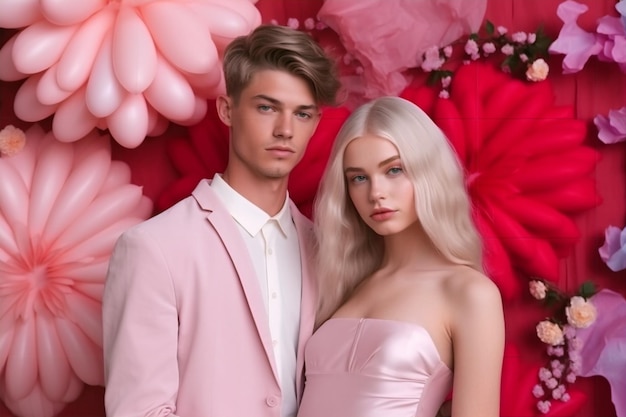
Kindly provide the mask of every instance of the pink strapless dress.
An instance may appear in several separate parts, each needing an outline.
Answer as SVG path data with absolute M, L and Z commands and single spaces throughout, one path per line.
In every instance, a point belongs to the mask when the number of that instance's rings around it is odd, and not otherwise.
M 324 323 L 309 340 L 305 350 L 306 380 L 303 398 L 297 417 L 435 417 L 452 386 L 452 372 L 441 360 L 432 339 L 425 329 L 413 323 L 389 320 L 356 318 L 334 318 Z

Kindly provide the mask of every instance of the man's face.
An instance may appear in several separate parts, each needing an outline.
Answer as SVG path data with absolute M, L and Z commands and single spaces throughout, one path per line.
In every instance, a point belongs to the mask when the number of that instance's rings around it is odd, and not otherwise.
M 320 111 L 306 82 L 302 79 L 282 71 L 268 69 L 256 73 L 250 83 L 241 93 L 238 103 L 233 102 L 232 97 L 219 97 L 218 102 L 218 112 L 222 121 L 231 128 L 230 146 L 228 168 L 230 175 L 250 177 L 257 179 L 280 179 L 287 178 L 290 172 L 301 159 L 320 119 Z

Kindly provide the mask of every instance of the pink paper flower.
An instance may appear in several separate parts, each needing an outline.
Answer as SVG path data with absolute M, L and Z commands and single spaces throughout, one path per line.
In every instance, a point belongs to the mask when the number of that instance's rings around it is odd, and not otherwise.
M 562 54 L 566 55 L 563 61 L 562 66 L 564 74 L 572 73 L 580 71 L 591 56 L 596 55 L 602 50 L 602 46 L 593 33 L 587 32 L 578 26 L 576 22 L 579 15 L 580 15 L 588 10 L 588 6 L 572 0 L 567 0 L 557 6 L 557 14 L 564 24 L 557 39 L 550 45 L 549 50 L 552 54 Z
M 613 226 L 609 226 L 605 231 L 605 241 L 603 245 L 599 250 L 600 257 L 607 265 L 611 270 L 616 272 L 626 269 L 626 227 L 621 230 L 617 227 Z
M 594 123 L 598 130 L 598 137 L 604 144 L 611 144 L 626 141 L 626 106 L 618 110 L 610 110 L 608 116 L 598 115 L 594 118 Z
M 84 384 L 103 385 L 101 299 L 110 252 L 118 236 L 129 227 L 149 217 L 153 206 L 140 187 L 130 183 L 130 169 L 125 163 L 111 160 L 109 137 L 101 137 L 95 134 L 75 144 L 60 143 L 51 133 L 46 133 L 36 124 L 26 131 L 26 145 L 20 153 L 10 158 L 0 158 L 0 290 L 0 384 L 0 397 L 15 415 L 32 415 L 32 407 L 35 403 L 43 415 L 52 416 L 79 396 Z

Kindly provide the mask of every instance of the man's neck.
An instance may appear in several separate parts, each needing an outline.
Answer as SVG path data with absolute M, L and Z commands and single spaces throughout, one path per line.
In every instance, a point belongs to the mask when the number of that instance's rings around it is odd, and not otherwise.
M 282 178 L 273 180 L 265 178 L 239 178 L 226 172 L 222 176 L 223 180 L 232 188 L 249 201 L 257 206 L 271 216 L 275 215 L 281 210 L 284 205 L 287 194 L 287 190 L 288 178 Z

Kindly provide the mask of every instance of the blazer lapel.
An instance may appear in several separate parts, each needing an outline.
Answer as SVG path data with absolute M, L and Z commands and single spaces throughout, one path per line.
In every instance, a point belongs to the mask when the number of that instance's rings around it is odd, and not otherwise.
M 300 323 L 297 356 L 296 390 L 298 401 L 300 401 L 303 389 L 304 350 L 307 342 L 313 331 L 318 295 L 317 285 L 312 268 L 313 245 L 315 238 L 310 220 L 300 213 L 293 202 L 291 209 L 298 235 L 300 244 L 300 251 L 302 270 L 302 287 L 301 306 Z
M 258 279 L 244 241 L 232 218 L 218 200 L 210 188 L 210 181 L 202 181 L 194 191 L 193 195 L 202 207 L 209 212 L 207 218 L 220 236 L 236 270 L 258 333 L 272 369 L 276 382 L 280 381 L 274 356 L 267 314 L 262 297 Z

